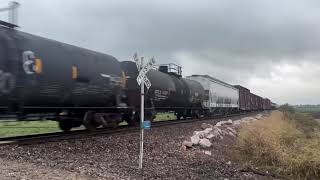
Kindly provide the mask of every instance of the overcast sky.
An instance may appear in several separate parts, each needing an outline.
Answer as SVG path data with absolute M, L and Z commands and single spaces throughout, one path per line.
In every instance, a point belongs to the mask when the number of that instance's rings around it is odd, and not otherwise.
M 113 55 L 120 60 L 130 60 L 136 51 L 146 57 L 155 56 L 157 63 L 176 62 L 183 66 L 184 75 L 197 74 L 207 74 L 232 84 L 240 84 L 249 88 L 253 92 L 280 104 L 287 102 L 293 104 L 320 104 L 320 0 L 243 0 L 239 1 L 233 0 L 160 0 L 156 1 L 146 0 L 48 0 L 19 0 L 22 6 L 19 10 L 19 23 L 21 30 L 34 34 Z M 7 13 L 1 13 L 1 19 L 7 19 Z M 9 1 L 1 0 L 0 5 L 5 6 Z

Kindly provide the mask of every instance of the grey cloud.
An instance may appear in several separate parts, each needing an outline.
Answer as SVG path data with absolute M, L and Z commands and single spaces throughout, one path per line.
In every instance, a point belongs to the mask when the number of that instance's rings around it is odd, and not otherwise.
M 317 49 L 320 45 L 319 26 L 316 22 L 320 15 L 312 12 L 312 5 L 305 7 L 294 1 L 282 1 L 296 9 L 294 11 L 291 7 L 283 8 L 279 3 L 264 1 L 237 1 L 200 1 L 196 3 L 192 1 L 133 1 L 105 1 L 97 0 L 80 1 L 61 1 L 44 1 L 40 5 L 52 2 L 45 6 L 50 9 L 48 18 L 40 18 L 40 21 L 51 21 L 50 17 L 62 24 L 63 28 L 68 33 L 75 32 L 71 36 L 75 36 L 79 33 L 84 34 L 83 30 L 95 40 L 99 40 L 99 35 L 104 41 L 111 37 L 111 43 L 105 47 L 112 46 L 112 49 L 132 49 L 136 48 L 147 49 L 158 54 L 166 54 L 180 50 L 196 51 L 205 49 L 237 54 L 243 56 L 267 56 L 274 55 L 279 56 L 300 54 L 306 51 Z M 89 46 L 94 46 L 92 42 L 88 42 Z M 100 46 L 104 42 L 95 42 Z M 93 47 L 98 50 L 102 47 Z M 68 28 L 73 30 L 68 32 Z M 41 11 L 40 7 L 37 11 Z
M 231 83 L 246 85 L 258 92 L 262 92 L 259 87 L 248 83 L 253 77 L 271 81 L 272 77 L 272 72 L 278 63 L 286 63 L 298 65 L 304 61 L 311 62 L 318 66 L 318 61 L 320 45 L 320 14 L 319 10 L 320 2 L 316 0 L 305 1 L 293 0 L 264 0 L 260 1 L 252 0 L 235 1 L 231 0 L 207 0 L 197 1 L 181 0 L 173 1 L 167 0 L 155 1 L 139 0 L 135 1 L 127 0 L 97 0 L 85 1 L 71 0 L 67 1 L 59 0 L 21 0 L 20 22 L 22 30 L 72 44 L 104 52 L 115 56 L 120 60 L 130 59 L 135 51 L 141 52 L 146 56 L 155 56 L 159 63 L 176 62 L 184 66 L 185 74 L 198 73 L 207 73 Z M 279 98 L 276 93 L 270 94 L 277 101 L 283 102 L 284 98 Z M 292 97 L 292 102 L 297 102 L 300 98 Z M 313 76 L 307 72 L 304 76 Z M 310 99 L 308 96 L 303 99 Z M 302 82 L 301 78 L 296 77 Z

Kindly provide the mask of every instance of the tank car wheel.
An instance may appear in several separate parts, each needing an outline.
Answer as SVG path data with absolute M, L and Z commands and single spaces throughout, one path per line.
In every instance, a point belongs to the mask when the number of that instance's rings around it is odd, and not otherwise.
M 185 118 L 185 116 L 183 112 L 179 112 L 176 114 L 177 120 L 184 120 Z
M 194 113 L 193 118 L 196 119 L 201 119 L 201 117 L 199 113 Z
M 59 126 L 62 131 L 64 132 L 68 132 L 72 129 L 73 125 L 72 120 L 68 119 L 70 120 L 66 119 L 63 119 L 65 120 L 60 120 L 59 122 Z
M 97 124 L 93 121 L 95 121 L 94 116 L 95 113 L 93 111 L 89 111 L 85 113 L 83 120 L 83 124 L 86 128 L 87 129 L 90 131 L 92 131 L 96 130 L 97 126 Z
M 127 122 L 129 126 L 135 126 L 138 124 L 135 123 L 135 119 L 133 115 L 131 114 L 124 114 L 122 117 L 122 121 L 126 121 Z
M 140 118 L 140 114 L 136 112 L 130 119 L 130 120 L 127 121 L 130 127 L 131 126 L 135 126 L 133 127 L 138 126 L 139 126 Z

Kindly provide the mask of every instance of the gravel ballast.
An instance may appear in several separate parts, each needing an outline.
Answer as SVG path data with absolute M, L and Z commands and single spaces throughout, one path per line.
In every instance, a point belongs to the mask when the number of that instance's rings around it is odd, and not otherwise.
M 8 180 L 17 179 L 21 180 L 26 179 L 24 180 L 31 179 L 49 179 L 58 180 L 62 179 L 67 180 L 75 180 L 73 179 L 82 180 L 89 179 L 89 177 L 79 175 L 78 173 L 75 173 L 59 169 L 44 167 L 46 166 L 39 166 L 31 163 L 23 162 L 12 161 L 3 159 L 0 158 L 0 176 L 1 180 Z
M 262 178 L 254 174 L 241 172 L 241 166 L 233 163 L 226 152 L 234 141 L 234 137 L 225 137 L 223 141 L 213 142 L 210 148 L 193 147 L 189 149 L 183 148 L 182 144 L 185 140 L 189 140 L 194 131 L 200 130 L 203 122 L 214 124 L 217 120 L 205 121 L 154 128 L 145 131 L 144 166 L 143 172 L 138 169 L 139 142 L 139 132 L 129 132 L 122 134 L 116 134 L 105 136 L 88 137 L 76 140 L 66 140 L 59 142 L 51 142 L 39 144 L 27 145 L 9 145 L 0 147 L 0 160 L 10 164 L 13 162 L 21 162 L 30 164 L 30 167 L 38 167 L 55 172 L 57 169 L 70 175 L 71 179 L 158 179 L 249 179 Z M 25 179 L 37 179 L 35 175 L 30 175 Z M 60 179 L 59 174 L 50 174 L 56 179 Z M 235 117 L 221 120 L 235 119 L 239 119 L 239 117 Z M 9 173 L 9 170 L 3 171 Z

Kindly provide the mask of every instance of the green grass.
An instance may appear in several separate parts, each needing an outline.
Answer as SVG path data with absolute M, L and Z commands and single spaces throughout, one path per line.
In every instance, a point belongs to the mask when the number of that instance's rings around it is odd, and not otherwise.
M 177 120 L 176 119 L 176 115 L 175 117 L 174 113 L 158 113 L 156 116 L 155 121 L 159 122 L 160 121 Z
M 58 125 L 58 122 L 54 121 L 15 121 L 13 122 L 0 122 L 0 137 L 6 137 L 19 136 L 36 134 L 49 133 L 57 132 L 61 132 L 61 131 Z M 157 113 L 155 121 L 160 121 L 175 120 L 176 116 L 172 113 Z M 120 125 L 127 125 L 126 121 L 119 124 Z M 78 127 L 80 128 L 74 128 L 71 130 L 79 129 L 83 129 L 83 127 Z
M 58 123 L 54 121 L 20 121 L 16 122 L 0 122 L 0 137 L 5 137 L 18 136 L 36 134 L 47 133 L 58 132 L 62 131 L 59 128 Z
M 296 106 L 294 107 L 296 111 L 301 112 L 320 112 L 320 105 L 299 105 L 301 106 Z

